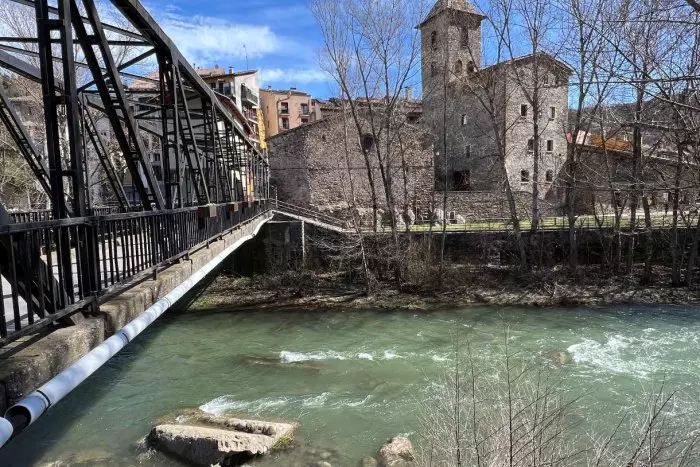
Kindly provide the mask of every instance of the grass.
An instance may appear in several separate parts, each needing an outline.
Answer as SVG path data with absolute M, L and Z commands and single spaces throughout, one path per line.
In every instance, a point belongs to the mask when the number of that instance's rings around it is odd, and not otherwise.
M 512 222 L 507 219 L 486 219 L 470 221 L 466 223 L 454 224 L 448 224 L 446 230 L 450 232 L 460 231 L 475 232 L 508 231 L 512 230 Z M 615 217 L 611 215 L 598 217 L 590 216 L 579 216 L 576 221 L 576 227 L 583 229 L 614 228 L 615 223 Z M 569 228 L 568 217 L 549 217 L 541 219 L 540 230 L 565 230 Z M 652 228 L 670 228 L 672 224 L 672 216 L 664 214 L 652 214 Z M 428 232 L 431 228 L 429 224 L 418 224 L 410 227 L 411 232 Z M 630 227 L 630 216 L 623 216 L 620 220 L 620 228 L 627 231 Z M 521 224 L 521 230 L 530 230 L 532 226 L 530 219 L 522 219 Z M 637 217 L 636 225 L 638 229 L 644 228 L 644 216 Z M 432 228 L 433 232 L 438 232 L 442 231 L 442 226 L 435 224 Z M 679 218 L 679 227 L 683 227 L 686 223 Z M 688 222 L 688 226 L 696 222 L 692 217 Z M 383 225 L 382 232 L 388 232 L 389 228 Z

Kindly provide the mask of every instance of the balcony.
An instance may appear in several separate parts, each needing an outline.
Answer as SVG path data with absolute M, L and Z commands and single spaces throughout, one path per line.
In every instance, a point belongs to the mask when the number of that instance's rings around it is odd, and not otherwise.
M 248 120 L 257 123 L 258 121 L 258 115 L 256 110 L 254 109 L 247 109 L 243 112 Z
M 281 105 L 279 110 L 279 114 L 282 115 L 289 115 L 289 107 L 284 105 Z
M 244 85 L 241 85 L 241 100 L 249 103 L 255 106 L 259 106 L 259 98 L 257 94 L 256 94 Z

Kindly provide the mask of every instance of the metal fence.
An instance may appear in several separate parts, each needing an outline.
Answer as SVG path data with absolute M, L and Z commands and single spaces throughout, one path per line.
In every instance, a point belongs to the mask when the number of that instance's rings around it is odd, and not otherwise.
M 273 201 L 275 207 L 282 212 L 292 214 L 309 219 L 315 220 L 321 223 L 345 230 L 350 228 L 350 224 L 346 221 L 321 213 L 321 212 L 284 202 L 277 200 Z
M 206 245 L 211 241 L 270 210 L 269 201 L 247 202 L 161 211 L 119 214 L 60 220 L 44 220 L 27 223 L 0 225 L 0 341 L 0 347 L 22 336 L 39 330 L 94 304 L 98 304 L 138 280 L 157 273 L 158 269 Z

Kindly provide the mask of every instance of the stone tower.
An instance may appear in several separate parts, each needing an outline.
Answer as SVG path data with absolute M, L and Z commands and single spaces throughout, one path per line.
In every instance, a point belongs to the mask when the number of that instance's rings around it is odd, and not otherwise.
M 466 74 L 478 70 L 481 65 L 481 22 L 485 17 L 477 12 L 469 0 L 438 0 L 427 16 L 419 26 L 421 33 L 422 63 L 422 80 L 424 112 L 424 120 L 431 129 L 437 130 L 438 113 L 442 112 L 444 98 L 445 80 L 449 83 L 454 81 Z

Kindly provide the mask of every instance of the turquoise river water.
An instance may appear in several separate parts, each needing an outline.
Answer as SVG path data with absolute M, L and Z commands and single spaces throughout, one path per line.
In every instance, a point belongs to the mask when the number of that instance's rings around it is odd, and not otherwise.
M 178 409 L 198 407 L 209 412 L 300 420 L 299 448 L 312 452 L 325 450 L 333 454 L 333 466 L 355 466 L 362 456 L 373 455 L 390 436 L 417 431 L 417 414 L 428 389 L 452 368 L 454 334 L 458 332 L 468 341 L 478 361 L 486 362 L 500 354 L 504 338 L 504 325 L 508 324 L 510 348 L 524 358 L 541 359 L 562 375 L 567 390 L 581 396 L 580 403 L 584 418 L 616 420 L 621 407 L 638 402 L 641 392 L 659 380 L 697 400 L 700 369 L 700 310 L 671 306 L 592 309 L 559 309 L 477 308 L 426 313 L 373 311 L 169 313 L 0 453 L 0 467 L 34 465 L 63 460 L 63 465 L 179 465 L 146 448 L 142 440 L 156 419 Z M 253 465 L 303 465 L 290 454 L 263 459 Z M 563 354 L 569 361 L 562 365 L 554 362 Z

